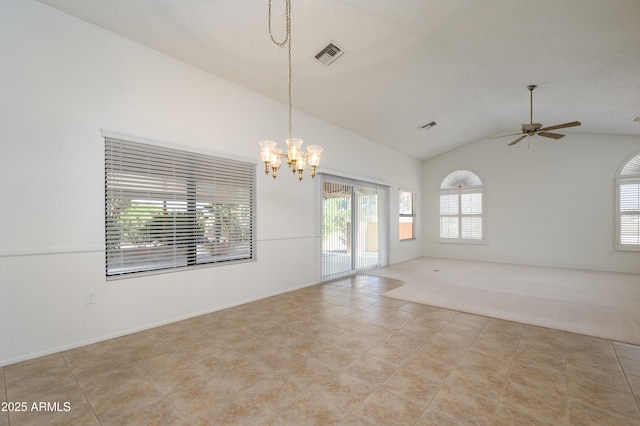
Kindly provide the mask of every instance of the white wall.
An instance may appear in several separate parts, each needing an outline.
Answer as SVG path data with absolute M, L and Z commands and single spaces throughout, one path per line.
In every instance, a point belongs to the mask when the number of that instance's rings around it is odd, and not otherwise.
M 319 204 L 316 183 L 307 176 L 301 184 L 289 174 L 282 173 L 277 181 L 265 176 L 258 163 L 258 258 L 256 262 L 106 282 L 104 275 L 104 159 L 101 129 L 260 162 L 257 140 L 268 138 L 283 140 L 286 130 L 287 110 L 286 106 L 31 0 L 0 2 L 0 78 L 4 83 L 0 103 L 2 207 L 0 211 L 0 365 L 123 334 L 316 283 L 320 280 Z M 319 144 L 325 148 L 322 166 L 391 183 L 391 263 L 402 261 L 421 255 L 420 241 L 399 244 L 396 217 L 399 187 L 420 190 L 421 163 L 301 112 L 294 111 L 295 127 L 307 144 Z M 97 293 L 96 305 L 84 305 L 84 295 L 89 289 Z M 351 161 L 356 155 L 366 154 L 369 161 Z
M 424 253 L 429 256 L 580 268 L 626 272 L 640 272 L 640 252 L 614 252 L 615 234 L 615 191 L 614 180 L 619 166 L 631 155 L 640 151 L 640 137 L 567 133 L 565 138 L 558 140 L 536 137 L 512 147 L 507 147 L 508 139 L 481 140 L 423 163 L 423 201 L 426 214 L 423 224 L 425 228 Z M 486 186 L 485 207 L 485 224 L 486 246 L 438 243 L 438 189 L 445 176 L 456 169 L 471 169 L 483 179 Z

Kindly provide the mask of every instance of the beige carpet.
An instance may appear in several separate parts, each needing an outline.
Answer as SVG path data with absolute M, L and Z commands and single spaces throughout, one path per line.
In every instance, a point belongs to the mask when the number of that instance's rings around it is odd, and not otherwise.
M 445 259 L 423 257 L 368 272 L 369 274 L 400 280 L 405 284 L 383 295 L 388 297 L 475 314 L 594 336 L 640 345 L 640 274 L 607 272 L 586 270 Z

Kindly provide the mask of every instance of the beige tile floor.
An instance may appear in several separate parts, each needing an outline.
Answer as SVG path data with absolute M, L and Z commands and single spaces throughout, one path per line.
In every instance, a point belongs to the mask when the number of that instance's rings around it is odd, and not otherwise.
M 197 424 L 298 425 L 310 424 L 381 425 L 505 425 L 542 424 L 640 425 L 640 347 L 385 298 L 379 295 L 399 284 L 383 278 L 358 275 L 112 340 L 0 368 L 0 402 L 27 402 L 27 412 L 0 412 L 0 425 L 168 425 Z M 60 411 L 31 411 L 33 402 L 59 403 Z

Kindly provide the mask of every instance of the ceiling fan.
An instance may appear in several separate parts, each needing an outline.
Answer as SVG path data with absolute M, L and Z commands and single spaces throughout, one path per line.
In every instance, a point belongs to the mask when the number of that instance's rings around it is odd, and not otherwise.
M 489 138 L 490 139 L 519 135 L 520 137 L 507 145 L 510 146 L 514 145 L 526 138 L 528 136 L 533 136 L 537 135 L 554 139 L 560 139 L 566 135 L 550 132 L 550 130 L 554 130 L 582 125 L 579 121 L 575 121 L 546 127 L 542 127 L 542 123 L 533 123 L 533 90 L 538 86 L 534 85 L 529 85 L 528 88 L 530 92 L 530 124 L 522 124 L 522 131 L 518 133 L 493 137 Z

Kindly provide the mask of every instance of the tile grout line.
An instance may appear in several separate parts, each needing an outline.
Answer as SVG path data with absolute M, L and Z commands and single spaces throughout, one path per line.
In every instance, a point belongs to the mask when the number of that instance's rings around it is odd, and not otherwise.
M 509 363 L 509 367 L 499 396 L 497 402 L 496 409 L 492 418 L 490 424 L 494 423 L 498 414 L 499 408 L 511 374 L 518 350 L 522 337 L 526 328 L 524 326 L 518 336 L 518 341 L 514 349 L 513 354 Z
M 567 362 L 567 335 L 566 331 L 563 335 L 564 339 L 564 352 L 563 350 L 564 358 L 565 392 L 565 424 L 569 424 L 570 417 L 569 400 L 569 374 Z
M 383 385 L 405 365 L 407 364 L 410 359 L 414 356 L 422 349 L 427 346 L 436 335 L 443 330 L 438 330 L 438 333 L 435 334 L 428 339 L 427 343 L 425 343 L 417 349 L 413 351 L 413 353 L 402 362 L 399 368 L 381 384 L 379 388 L 381 389 Z M 433 397 L 425 406 L 420 415 L 416 420 L 414 424 L 418 422 L 426 412 L 428 408 L 437 394 L 442 389 L 442 385 Z M 418 315 L 408 323 L 402 326 L 398 331 L 399 331 L 418 318 L 421 315 Z M 412 402 L 404 397 L 390 391 L 389 392 L 407 401 Z M 385 341 L 389 339 L 392 336 L 389 336 Z M 446 323 L 448 324 L 452 321 L 450 320 Z
M 6 381 L 6 371 L 5 373 L 3 365 L 0 369 L 2 372 L 3 381 L 2 385 L 3 383 L 4 396 L 7 403 L 8 401 L 8 395 Z M 11 426 L 11 421 L 8 410 L 5 415 L 7 422 L 7 426 Z
M 425 414 L 433 401 L 446 385 L 446 381 L 451 373 L 450 371 L 449 374 L 443 380 L 438 390 L 433 397 L 427 404 L 421 414 L 418 418 L 415 423 L 417 423 Z M 430 341 L 441 332 L 447 332 L 443 329 L 445 329 L 447 325 L 451 324 L 454 319 L 462 312 L 458 311 L 451 311 L 457 313 L 451 319 L 447 321 L 445 325 L 440 329 L 439 328 L 437 333 L 428 340 Z M 458 365 L 461 359 L 463 359 L 475 339 L 472 342 L 467 348 L 463 354 L 458 361 Z M 457 420 L 451 417 L 445 416 L 453 421 Z M 433 308 L 439 309 L 443 309 L 445 308 L 440 308 L 433 306 Z M 421 347 L 428 346 L 426 344 Z M 429 304 L 425 306 L 430 306 Z
M 364 398 L 349 411 L 344 414 L 340 420 L 340 424 L 342 424 L 348 416 L 352 414 L 357 416 L 356 412 L 359 407 L 372 395 L 379 390 L 382 390 L 382 387 L 387 380 L 392 376 L 397 373 L 401 367 L 397 367 L 393 373 L 378 385 L 374 385 L 374 390 L 368 393 L 368 395 Z M 348 366 L 353 364 L 358 360 L 362 358 L 367 354 L 374 348 L 380 344 L 386 341 L 399 330 L 395 330 L 392 334 L 386 337 L 362 353 L 352 361 L 338 370 L 332 377 L 332 378 L 337 376 L 341 374 L 345 374 L 354 379 L 359 381 L 363 383 L 370 384 L 364 381 L 357 377 L 351 375 L 347 373 L 343 373 L 342 370 Z M 357 309 L 354 313 L 359 312 L 367 312 L 364 310 L 381 303 L 378 301 L 366 306 L 366 307 Z M 375 320 L 367 322 L 367 324 L 357 328 L 360 329 L 371 324 L 384 316 L 383 315 Z M 382 305 L 379 305 L 380 308 L 386 308 Z M 380 293 L 377 297 L 383 297 Z M 350 314 L 344 317 L 346 318 L 352 314 Z M 334 346 L 335 342 L 331 345 Z M 338 306 L 344 306 L 342 304 Z
M 385 391 L 383 388 L 384 384 L 399 371 L 408 361 L 408 360 L 427 344 L 426 343 L 413 351 L 411 355 L 406 359 L 386 378 L 378 385 L 375 385 L 374 390 L 367 395 L 364 399 L 357 404 L 349 411 L 342 416 L 340 422 L 342 423 L 351 414 L 358 416 L 357 409 L 372 395 L 378 391 L 383 391 L 388 392 L 410 403 L 414 402 L 391 391 Z M 346 373 L 341 373 L 344 368 L 362 358 L 374 348 L 380 344 L 386 342 L 395 334 L 414 321 L 419 315 L 418 315 L 410 321 L 404 324 L 399 329 L 390 330 L 392 333 L 362 353 L 355 359 L 345 366 L 339 369 L 331 378 L 335 377 L 341 374 L 345 374 L 354 379 L 363 383 L 367 383 L 359 378 Z M 353 313 L 345 316 L 345 318 L 357 312 L 367 312 L 364 310 L 378 304 L 380 308 L 385 308 L 384 304 L 380 306 L 380 301 L 369 304 L 363 308 L 359 308 Z M 356 329 L 357 330 L 373 323 L 384 316 L 383 315 L 375 320 L 370 321 Z M 411 313 L 401 310 L 400 308 L 411 302 L 407 302 L 399 308 L 393 308 L 395 312 Z M 421 415 L 416 421 L 423 415 L 431 401 L 429 402 L 422 411 Z M 379 298 L 385 297 L 375 291 L 374 295 Z M 389 364 L 389 362 L 373 357 L 373 359 Z M 343 306 L 350 303 L 346 302 L 338 306 Z M 335 346 L 336 342 L 331 345 Z M 355 333 L 356 331 L 350 332 Z
M 75 374 L 74 374 L 73 370 L 69 365 L 65 356 L 64 357 L 64 352 L 60 354 L 63 360 L 75 382 L 78 388 L 82 394 L 85 400 L 91 409 L 95 417 L 97 422 L 102 426 L 102 421 L 98 416 L 93 405 L 89 400 L 84 390 L 78 381 Z
M 393 373 L 378 385 L 376 386 L 374 391 L 370 392 L 369 395 L 357 404 L 343 417 L 341 421 L 343 421 L 351 414 L 357 415 L 355 413 L 360 406 L 372 395 L 377 391 L 383 391 L 388 392 L 410 403 L 413 403 L 413 401 L 409 400 L 403 396 L 398 394 L 391 391 L 387 391 L 383 389 L 384 384 L 399 371 L 404 367 L 411 357 L 417 353 L 421 349 L 425 347 L 429 343 L 425 343 L 414 351 L 410 356 L 406 359 L 395 369 Z M 409 324 L 413 322 L 417 318 L 415 318 L 410 321 L 398 329 L 393 332 L 390 336 L 388 336 L 376 344 L 358 357 L 356 360 L 364 356 L 381 343 L 388 341 L 395 333 L 401 330 Z M 416 422 L 422 417 L 433 399 L 427 404 L 422 411 Z M 352 376 L 347 373 L 343 373 L 352 377 Z M 396 309 L 396 311 L 400 311 L 400 309 Z M 375 356 L 374 359 L 379 360 Z M 359 381 L 360 379 L 353 377 Z M 367 323 L 372 325 L 372 322 Z M 379 297 L 383 297 L 380 294 Z M 374 303 L 372 306 L 378 303 Z M 438 330 L 439 333 L 442 330 Z M 429 341 L 432 339 L 430 337 Z
M 470 348 L 476 340 L 481 331 L 473 338 L 471 343 L 466 348 L 464 353 L 456 363 L 454 367 L 447 375 L 444 379 L 442 383 L 442 387 L 438 391 L 432 400 L 433 401 L 441 391 L 447 384 L 446 382 L 449 377 L 454 370 L 459 366 L 460 362 L 468 353 Z M 440 331 L 445 331 L 446 326 L 452 323 L 455 318 L 459 316 L 463 312 L 459 311 L 452 311 L 457 313 L 451 320 L 450 319 L 447 323 Z M 445 415 L 444 416 L 453 421 L 457 420 L 456 419 Z M 427 411 L 428 407 L 424 409 L 423 415 Z M 486 323 L 482 328 L 483 330 L 486 326 Z M 476 315 L 475 313 L 470 315 Z M 451 334 L 456 334 L 455 332 Z M 432 404 L 430 402 L 428 405 Z
M 628 387 L 632 395 L 633 396 L 639 411 L 640 413 L 640 395 L 636 396 L 636 394 L 634 393 L 626 371 L 625 370 L 624 366 L 622 365 L 621 358 L 625 359 L 629 359 L 630 358 L 626 358 L 619 355 L 617 350 L 616 350 L 615 345 L 613 345 L 614 341 L 610 340 L 609 341 L 609 342 L 612 347 L 619 365 L 624 376 Z
M 119 355 L 123 357 L 138 374 L 143 377 L 146 382 L 159 394 L 166 403 L 180 414 L 184 420 L 189 422 L 190 420 L 176 407 L 168 399 L 151 381 L 149 381 L 148 377 L 141 372 L 135 365 L 134 363 L 127 358 L 120 354 L 120 351 L 116 349 Z M 172 348 L 170 350 L 174 353 L 179 353 Z M 161 341 L 164 339 L 157 339 Z

